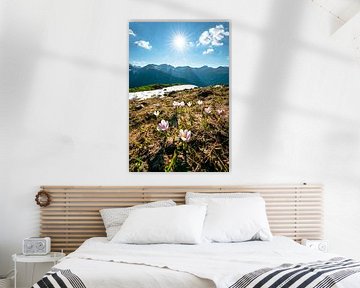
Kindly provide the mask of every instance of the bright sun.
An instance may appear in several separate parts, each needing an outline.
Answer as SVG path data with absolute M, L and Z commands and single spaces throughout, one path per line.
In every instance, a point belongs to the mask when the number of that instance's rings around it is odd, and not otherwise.
M 180 34 L 175 34 L 172 40 L 172 44 L 175 49 L 179 51 L 183 51 L 186 47 L 186 42 L 187 44 L 186 37 L 184 35 Z

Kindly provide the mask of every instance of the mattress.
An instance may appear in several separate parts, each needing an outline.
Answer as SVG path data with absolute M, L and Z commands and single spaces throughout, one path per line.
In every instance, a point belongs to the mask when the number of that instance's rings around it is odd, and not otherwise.
M 54 267 L 55 271 L 70 271 L 82 282 L 83 286 L 70 285 L 65 287 L 118 287 L 125 288 L 132 287 L 143 288 L 184 287 L 201 288 L 205 287 L 209 288 L 216 287 L 220 288 L 239 287 L 282 287 L 280 286 L 249 286 L 237 284 L 242 279 L 248 280 L 249 276 L 258 275 L 253 271 L 259 271 L 274 274 L 271 269 L 280 266 L 283 274 L 279 273 L 276 278 L 270 280 L 272 284 L 279 280 L 281 275 L 288 275 L 290 270 L 294 267 L 295 275 L 299 275 L 299 271 L 314 271 L 308 268 L 327 264 L 333 267 L 335 262 L 329 259 L 339 259 L 337 255 L 330 254 L 312 250 L 297 243 L 286 237 L 274 237 L 273 241 L 253 241 L 238 243 L 206 243 L 198 245 L 179 245 L 169 244 L 147 245 L 113 244 L 102 238 L 92 238 L 86 241 L 77 250 L 66 257 Z M 351 272 L 340 280 L 322 287 L 344 287 L 355 288 L 360 287 L 360 269 L 360 264 L 348 259 L 344 260 L 335 260 L 343 263 L 352 263 L 347 270 Z M 295 283 L 295 286 L 282 286 L 286 287 L 305 287 L 314 288 L 313 284 L 300 286 Z M 299 267 L 298 263 L 311 263 L 310 266 Z M 306 283 L 304 275 L 300 280 Z

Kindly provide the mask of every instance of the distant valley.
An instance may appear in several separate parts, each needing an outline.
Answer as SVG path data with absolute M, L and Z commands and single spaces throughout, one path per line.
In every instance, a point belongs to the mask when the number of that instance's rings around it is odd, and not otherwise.
M 131 88 L 148 85 L 164 83 L 171 84 L 189 84 L 201 87 L 216 85 L 229 85 L 229 67 L 220 66 L 216 68 L 206 66 L 195 68 L 187 66 L 177 67 L 165 64 L 157 65 L 153 64 L 149 64 L 143 67 L 133 65 L 129 64 L 129 88 Z

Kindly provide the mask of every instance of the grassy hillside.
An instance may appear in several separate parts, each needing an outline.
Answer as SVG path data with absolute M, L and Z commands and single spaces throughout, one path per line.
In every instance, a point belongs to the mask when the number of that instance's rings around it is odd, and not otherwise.
M 207 171 L 222 172 L 229 171 L 229 88 L 223 86 L 199 88 L 175 92 L 171 92 L 162 98 L 157 97 L 144 100 L 129 100 L 129 171 L 155 171 L 159 172 L 184 171 L 203 172 Z M 157 110 L 160 115 L 155 115 Z
M 182 84 L 153 84 L 151 85 L 147 85 L 138 87 L 130 88 L 129 87 L 129 92 L 140 92 L 144 91 L 155 90 L 165 88 L 171 86 L 180 85 Z

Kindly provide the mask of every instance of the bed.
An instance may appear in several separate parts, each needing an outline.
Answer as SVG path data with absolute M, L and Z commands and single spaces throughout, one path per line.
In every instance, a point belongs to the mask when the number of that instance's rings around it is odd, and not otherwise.
M 313 250 L 298 244 L 301 239 L 322 239 L 322 188 L 318 185 L 280 185 L 282 186 L 186 187 L 99 187 L 47 186 L 41 187 L 52 196 L 52 205 L 41 209 L 41 227 L 42 235 L 51 236 L 53 240 L 53 250 L 62 249 L 71 253 L 58 264 L 33 287 L 119 287 L 123 288 L 132 287 L 146 288 L 179 287 L 209 288 L 262 287 L 314 287 L 318 288 L 333 287 L 346 287 L 353 288 L 360 287 L 360 262 Z M 104 207 L 125 207 L 137 204 L 166 199 L 173 199 L 179 204 L 184 204 L 185 193 L 190 191 L 215 193 L 258 192 L 265 200 L 270 226 L 274 236 L 271 241 L 249 241 L 237 243 L 202 243 L 197 245 L 169 244 L 138 245 L 112 243 L 106 239 L 103 225 L 97 211 Z
M 192 287 L 197 288 L 228 287 L 256 287 L 237 283 L 241 281 L 244 276 L 252 272 L 274 267 L 278 267 L 286 263 L 296 264 L 300 263 L 313 264 L 332 259 L 340 262 L 346 260 L 333 255 L 312 250 L 301 245 L 286 237 L 278 236 L 269 242 L 255 241 L 229 244 L 217 243 L 194 245 L 171 245 L 167 244 L 151 245 L 140 245 L 112 244 L 103 237 L 89 239 L 75 252 L 71 254 L 54 268 L 60 271 L 70 270 L 72 274 L 69 278 L 80 277 L 74 284 L 65 282 L 67 287 L 100 287 L 145 288 L 154 287 L 165 288 L 169 287 L 178 288 Z M 353 288 L 360 287 L 360 275 L 356 272 L 335 285 L 327 286 L 323 283 L 316 286 L 293 286 L 296 287 L 346 287 Z M 49 287 L 40 282 L 33 287 Z M 54 285 L 54 279 L 50 280 Z M 262 287 L 272 287 L 270 286 L 258 286 Z M 358 268 L 359 264 L 354 264 Z M 304 282 L 306 278 L 300 280 Z

